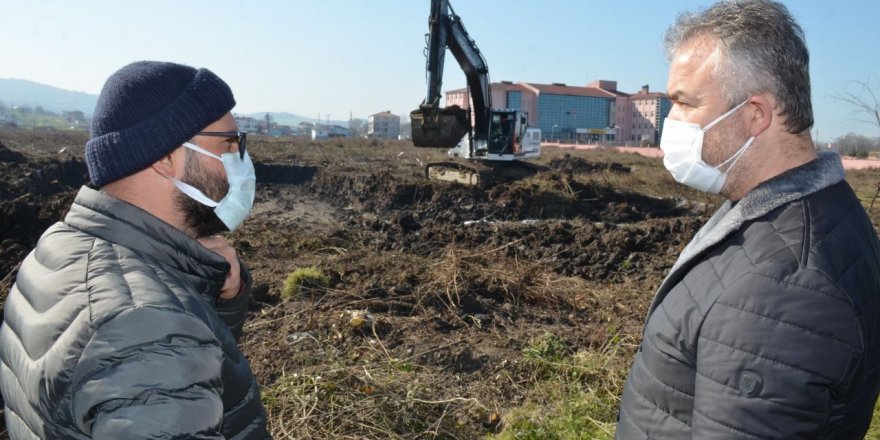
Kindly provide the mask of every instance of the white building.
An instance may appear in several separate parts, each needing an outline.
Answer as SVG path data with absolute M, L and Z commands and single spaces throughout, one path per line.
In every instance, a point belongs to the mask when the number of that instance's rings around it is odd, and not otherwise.
M 663 128 L 663 123 L 671 108 L 671 102 L 665 93 L 650 92 L 648 86 L 644 85 L 640 92 L 630 96 L 633 111 L 632 116 L 630 139 L 632 141 L 654 145 L 659 144 Z
M 400 133 L 400 117 L 389 112 L 391 111 L 386 111 L 369 116 L 368 123 L 368 136 L 374 138 L 397 139 Z
M 235 115 L 234 118 L 239 130 L 240 131 L 244 131 L 250 133 L 257 133 L 257 119 L 250 117 Z
M 329 127 L 325 126 L 315 126 L 311 131 L 311 140 L 326 139 L 329 137 Z

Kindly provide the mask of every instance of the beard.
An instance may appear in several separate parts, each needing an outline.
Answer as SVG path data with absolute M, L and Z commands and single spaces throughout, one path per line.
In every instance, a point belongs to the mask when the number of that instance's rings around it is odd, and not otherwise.
M 729 159 L 745 144 L 749 137 L 747 133 L 742 132 L 741 123 L 741 116 L 738 112 L 733 114 L 704 134 L 703 157 L 704 161 L 713 166 L 717 166 Z M 724 172 L 728 170 L 731 164 L 730 162 L 720 171 Z
M 749 135 L 741 126 L 741 116 L 738 112 L 730 116 L 730 120 L 722 121 L 706 134 L 704 141 L 704 147 L 709 144 L 710 148 L 704 156 L 704 160 L 712 166 L 716 167 L 733 157 L 745 144 L 749 139 Z M 741 177 L 753 167 L 744 153 L 739 159 L 731 161 L 718 170 L 726 175 L 724 184 L 720 191 L 721 195 L 725 197 L 729 195 L 738 193 L 742 190 L 743 183 Z
M 216 216 L 213 208 L 200 203 L 178 190 L 175 197 L 176 206 L 184 216 L 185 226 L 194 233 L 196 238 L 211 236 L 230 229 Z M 228 193 L 229 185 L 225 175 L 211 172 L 203 167 L 197 159 L 198 154 L 187 150 L 186 154 L 184 175 L 180 180 L 201 190 L 207 197 L 215 201 L 219 201 Z

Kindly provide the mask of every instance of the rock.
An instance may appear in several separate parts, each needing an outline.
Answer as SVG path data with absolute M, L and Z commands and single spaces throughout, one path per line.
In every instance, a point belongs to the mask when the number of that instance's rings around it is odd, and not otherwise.
M 348 323 L 350 327 L 355 330 L 362 330 L 366 328 L 372 327 L 373 323 L 373 317 L 365 311 L 349 311 L 349 321 Z

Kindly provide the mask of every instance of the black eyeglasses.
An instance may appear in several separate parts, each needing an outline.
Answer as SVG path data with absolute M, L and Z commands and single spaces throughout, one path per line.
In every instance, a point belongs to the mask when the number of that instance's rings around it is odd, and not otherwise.
M 221 137 L 229 139 L 234 138 L 236 143 L 238 144 L 238 149 L 241 158 L 243 161 L 246 150 L 246 138 L 247 132 L 241 131 L 210 132 L 197 132 L 196 135 L 207 136 Z

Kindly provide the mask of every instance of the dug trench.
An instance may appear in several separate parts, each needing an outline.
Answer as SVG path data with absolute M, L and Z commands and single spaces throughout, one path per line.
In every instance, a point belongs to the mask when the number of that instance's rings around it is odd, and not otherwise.
M 242 346 L 265 393 L 273 430 L 278 436 L 288 428 L 288 415 L 305 410 L 291 407 L 291 402 L 313 405 L 347 387 L 400 420 L 389 421 L 403 438 L 433 428 L 441 438 L 474 438 L 503 429 L 500 414 L 529 400 L 529 391 L 518 384 L 534 373 L 522 356 L 535 339 L 551 333 L 568 352 L 603 346 L 611 332 L 633 336 L 639 332 L 647 301 L 680 250 L 706 218 L 678 201 L 651 197 L 607 184 L 593 174 L 632 172 L 623 164 L 595 164 L 578 157 L 563 157 L 548 163 L 548 170 L 528 179 L 482 188 L 426 181 L 419 166 L 257 164 L 258 190 L 253 215 L 230 237 L 254 276 L 254 302 Z M 77 157 L 28 156 L 1 146 L 0 178 L 5 184 L 0 190 L 0 293 L 4 301 L 19 264 L 48 226 L 63 218 L 79 186 L 87 182 L 86 165 Z M 364 435 L 362 418 L 345 405 L 316 412 L 313 428 L 300 426 L 303 438 L 320 438 L 329 432 Z M 304 286 L 290 298 L 282 298 L 283 283 L 292 270 L 313 266 L 328 276 L 325 284 Z M 380 379 L 368 366 L 390 363 L 421 381 L 422 387 Z M 277 393 L 306 384 L 332 376 L 333 387 L 315 386 L 315 401 L 292 401 Z M 414 412 L 433 425 L 421 426 L 400 414 Z M 354 326 L 352 316 L 359 316 L 366 325 Z M 445 405 L 428 405 L 423 402 L 451 402 Z

